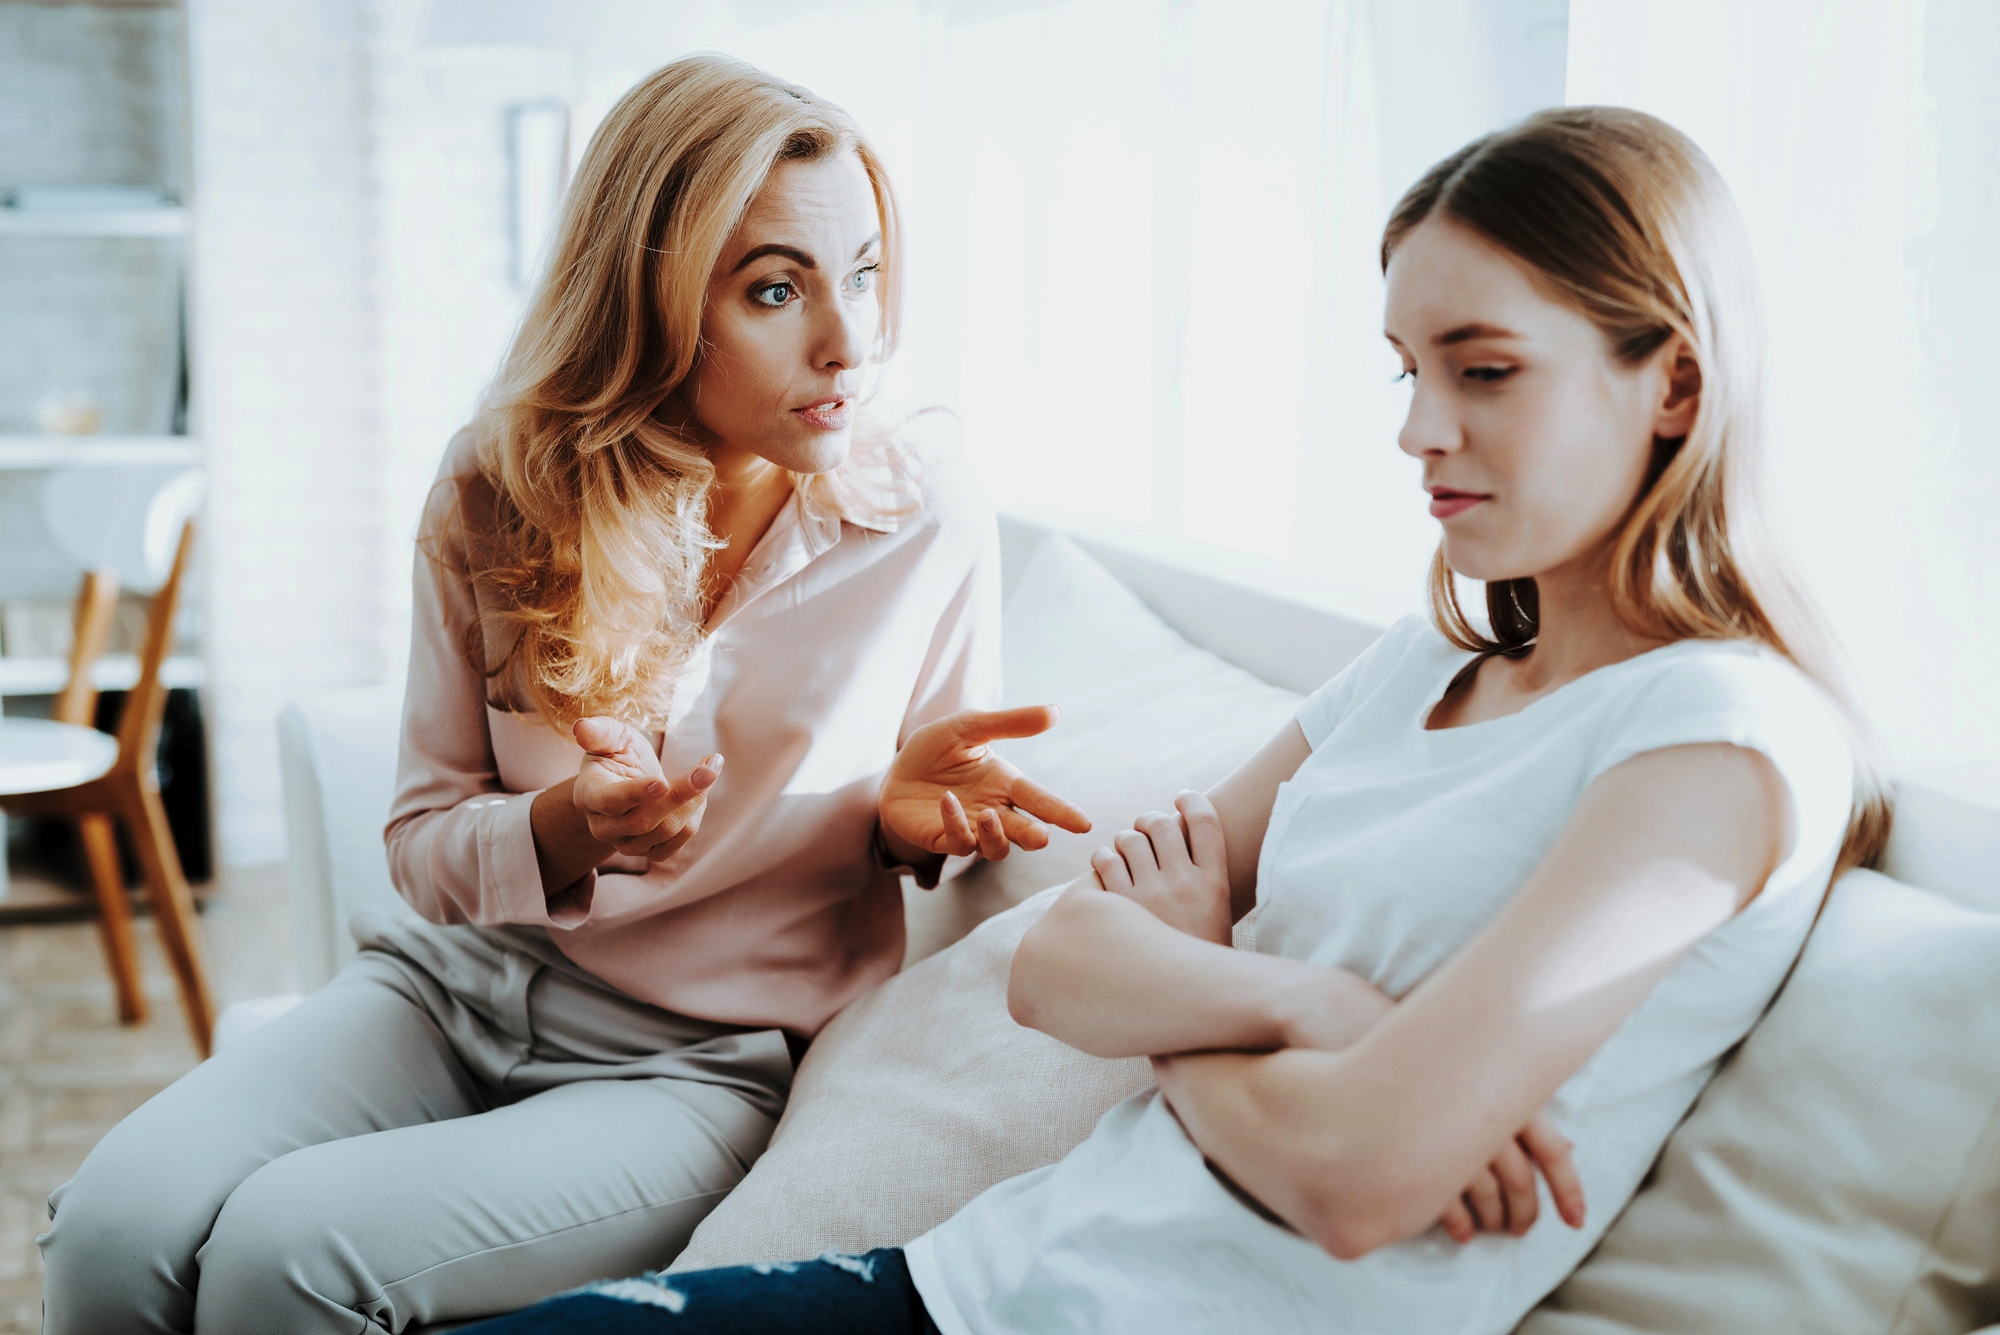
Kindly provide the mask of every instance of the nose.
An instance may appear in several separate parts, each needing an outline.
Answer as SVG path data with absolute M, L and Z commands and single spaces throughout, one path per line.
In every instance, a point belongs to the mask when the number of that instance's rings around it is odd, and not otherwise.
M 837 299 L 820 303 L 810 356 L 816 368 L 835 372 L 859 368 L 871 354 L 880 318 L 879 302 L 872 293 L 858 300 Z
M 1462 429 L 1443 394 L 1426 389 L 1426 382 L 1421 378 L 1414 384 L 1408 414 L 1398 437 L 1399 449 L 1414 458 L 1453 453 L 1463 446 Z

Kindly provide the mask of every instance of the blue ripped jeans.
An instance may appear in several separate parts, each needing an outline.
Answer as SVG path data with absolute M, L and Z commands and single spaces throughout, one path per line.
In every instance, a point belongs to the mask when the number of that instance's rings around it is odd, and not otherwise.
M 463 1329 L 461 1335 L 782 1335 L 940 1335 L 911 1280 L 902 1249 L 885 1247 L 855 1257 L 831 1252 L 814 1261 L 743 1266 L 597 1282 L 514 1313 Z

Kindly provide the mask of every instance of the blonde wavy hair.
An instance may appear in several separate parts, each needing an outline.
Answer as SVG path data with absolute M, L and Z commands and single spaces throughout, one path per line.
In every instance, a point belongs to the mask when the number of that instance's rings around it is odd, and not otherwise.
M 479 589 L 483 624 L 466 627 L 465 651 L 497 707 L 538 713 L 558 728 L 590 715 L 613 715 L 645 728 L 664 726 L 682 669 L 701 641 L 709 552 L 719 545 L 705 521 L 713 470 L 700 445 L 664 421 L 661 409 L 698 363 L 704 301 L 712 269 L 745 210 L 777 163 L 857 155 L 872 185 L 881 225 L 879 361 L 894 351 L 900 328 L 902 249 L 895 198 L 882 163 L 845 111 L 805 90 L 726 56 L 697 55 L 668 64 L 626 93 L 593 135 L 565 200 L 546 274 L 473 425 L 479 473 L 494 493 L 491 522 L 472 522 L 464 487 L 459 512 L 469 574 Z M 883 515 L 911 508 L 911 459 L 865 411 L 848 462 L 826 474 L 793 479 L 811 503 Z
M 1856 762 L 1853 809 L 1837 867 L 1874 864 L 1885 846 L 1892 817 L 1891 797 L 1838 647 L 1763 528 L 1756 490 L 1764 442 L 1760 316 L 1748 241 L 1727 187 L 1699 147 L 1653 115 L 1622 108 L 1570 107 L 1541 112 L 1506 130 L 1479 139 L 1437 164 L 1403 196 L 1386 226 L 1380 255 L 1384 271 L 1399 242 L 1427 218 L 1447 218 L 1510 253 L 1595 322 L 1618 360 L 1636 365 L 1679 334 L 1700 366 L 1701 396 L 1696 420 L 1685 439 L 1656 441 L 1647 480 L 1613 542 L 1610 589 L 1615 611 L 1630 630 L 1653 639 L 1750 640 L 1776 650 L 1825 690 L 1848 720 Z M 1477 628 L 1465 614 L 1441 544 L 1430 569 L 1432 619 L 1448 640 L 1469 651 L 1504 654 L 1526 648 L 1538 633 L 1538 600 L 1533 578 L 1493 581 L 1484 586 L 1489 628 Z

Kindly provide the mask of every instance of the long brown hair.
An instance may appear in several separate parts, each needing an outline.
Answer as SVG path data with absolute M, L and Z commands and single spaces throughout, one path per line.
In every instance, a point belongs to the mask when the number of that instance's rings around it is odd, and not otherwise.
M 591 714 L 617 715 L 645 727 L 667 719 L 680 670 L 700 642 L 708 555 L 717 544 L 706 524 L 706 500 L 714 473 L 701 447 L 662 420 L 661 408 L 698 362 L 704 300 L 712 268 L 746 208 L 778 162 L 857 155 L 871 182 L 881 224 L 879 360 L 895 350 L 900 324 L 902 245 L 894 196 L 881 162 L 845 112 L 813 94 L 729 57 L 701 54 L 670 63 L 634 87 L 613 107 L 590 141 L 565 200 L 547 271 L 475 423 L 479 472 L 491 489 L 494 514 L 482 524 L 460 507 L 469 565 L 489 625 L 466 627 L 467 658 L 494 683 L 489 694 L 501 707 L 532 710 L 559 727 Z M 907 460 L 894 439 L 863 414 L 849 461 L 828 474 L 794 479 L 809 498 L 851 511 L 908 508 Z
M 1893 810 L 1871 736 L 1831 634 L 1765 534 L 1755 492 L 1764 440 L 1760 320 L 1748 241 L 1726 185 L 1699 147 L 1673 127 L 1643 112 L 1603 106 L 1551 109 L 1472 143 L 1435 165 L 1399 201 L 1384 231 L 1382 268 L 1404 236 L 1433 215 L 1466 228 L 1517 258 L 1595 323 L 1620 361 L 1635 365 L 1679 334 L 1701 370 L 1701 397 L 1695 422 L 1685 439 L 1656 441 L 1647 480 L 1613 543 L 1610 583 L 1612 604 L 1626 627 L 1653 640 L 1748 640 L 1763 644 L 1792 662 L 1837 702 L 1849 725 L 1855 759 L 1854 804 L 1838 867 L 1873 864 L 1886 843 Z M 1538 597 L 1532 577 L 1486 583 L 1487 631 L 1466 617 L 1441 544 L 1430 569 L 1431 617 L 1448 640 L 1469 651 L 1505 653 L 1524 649 L 1538 633 Z

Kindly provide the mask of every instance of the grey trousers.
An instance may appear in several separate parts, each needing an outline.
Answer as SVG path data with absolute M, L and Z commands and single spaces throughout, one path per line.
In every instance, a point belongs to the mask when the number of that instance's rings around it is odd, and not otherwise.
M 504 1312 L 585 1282 L 664 1266 L 763 1150 L 788 1093 L 793 1064 L 779 1031 L 743 1031 L 671 1014 L 614 991 L 565 959 L 541 931 L 442 927 L 375 914 L 356 919 L 363 952 L 330 984 L 163 1091 L 110 1132 L 50 1202 L 54 1223 L 43 1239 L 45 1335 L 198 1332 L 202 1335 L 391 1332 Z

